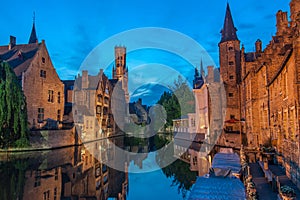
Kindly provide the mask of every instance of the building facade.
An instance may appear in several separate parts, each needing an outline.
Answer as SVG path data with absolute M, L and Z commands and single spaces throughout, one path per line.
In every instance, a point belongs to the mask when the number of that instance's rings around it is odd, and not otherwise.
M 63 119 L 64 109 L 64 86 L 59 77 L 53 65 L 44 40 L 39 43 L 36 35 L 35 24 L 34 22 L 33 25 L 32 30 L 28 44 L 16 44 L 16 37 L 10 35 L 10 42 L 8 45 L 0 46 L 0 60 L 8 63 L 12 67 L 22 86 L 23 91 L 26 98 L 28 117 L 28 123 L 30 128 L 40 128 L 55 129 L 59 128 Z
M 300 102 L 300 36 L 300 0 L 291 0 L 290 5 L 290 21 L 288 21 L 287 12 L 278 11 L 276 15 L 276 34 L 272 37 L 270 42 L 263 50 L 262 43 L 259 39 L 254 43 L 255 48 L 255 52 L 245 52 L 244 46 L 240 47 L 240 42 L 237 37 L 230 10 L 227 4 L 224 26 L 222 33 L 222 38 L 219 44 L 220 56 L 220 69 L 221 79 L 225 87 L 227 99 L 226 116 L 223 135 L 227 133 L 231 135 L 235 133 L 240 133 L 236 137 L 240 137 L 239 141 L 248 146 L 257 148 L 261 146 L 273 146 L 281 157 L 279 161 L 285 168 L 287 173 L 296 184 L 300 187 L 300 156 L 299 152 Z M 238 147 L 241 143 L 235 142 L 233 147 Z

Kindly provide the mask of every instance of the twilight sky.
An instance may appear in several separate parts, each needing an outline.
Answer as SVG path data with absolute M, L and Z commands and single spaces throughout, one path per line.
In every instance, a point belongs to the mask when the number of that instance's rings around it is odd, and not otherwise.
M 1 3 L 1 11 L 0 24 L 2 28 L 0 35 L 0 44 L 4 45 L 9 43 L 9 35 L 17 36 L 17 43 L 27 43 L 32 26 L 32 18 L 34 10 L 36 14 L 36 28 L 39 41 L 45 39 L 47 47 L 55 67 L 61 79 L 73 79 L 87 55 L 99 44 L 115 34 L 135 28 L 150 27 L 159 27 L 174 30 L 186 35 L 199 43 L 209 53 L 218 68 L 218 43 L 220 39 L 220 31 L 223 25 L 227 0 L 189 0 L 185 1 L 175 0 L 154 0 L 150 1 L 136 0 L 125 1 L 121 0 L 93 0 L 79 1 L 69 0 L 61 1 L 55 0 L 43 2 L 35 0 L 22 1 L 16 0 L 11 3 L 7 1 Z M 289 0 L 245 0 L 241 1 L 229 0 L 232 14 L 239 40 L 245 45 L 246 51 L 254 51 L 254 41 L 260 38 L 264 46 L 271 40 L 271 36 L 275 34 L 275 15 L 278 10 L 289 11 Z M 171 55 L 166 52 L 146 50 L 129 53 L 127 57 L 127 63 L 130 70 L 138 65 L 155 62 L 170 66 L 187 76 L 190 82 L 193 70 L 183 70 L 187 65 L 185 60 Z M 119 41 L 115 45 L 120 45 L 130 46 L 130 41 Z M 113 55 L 113 48 L 107 53 Z M 204 58 L 204 65 L 210 64 Z M 106 74 L 110 76 L 110 69 Z

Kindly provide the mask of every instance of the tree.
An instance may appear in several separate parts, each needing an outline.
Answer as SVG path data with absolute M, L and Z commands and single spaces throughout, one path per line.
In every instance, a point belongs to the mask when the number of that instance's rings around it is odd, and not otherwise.
M 157 103 L 163 106 L 166 111 L 167 115 L 167 121 L 165 125 L 165 127 L 172 126 L 172 120 L 180 118 L 183 115 L 185 115 L 189 113 L 194 113 L 195 111 L 195 101 L 193 93 L 189 87 L 186 81 L 180 76 L 178 76 L 178 79 L 174 81 L 174 85 L 173 86 L 169 86 L 172 92 L 164 92 Z
M 15 146 L 19 147 L 23 147 L 28 145 L 28 135 L 27 116 L 26 101 L 21 87 L 15 74 L 7 62 L 1 62 L 0 65 L 0 148 L 5 148 Z

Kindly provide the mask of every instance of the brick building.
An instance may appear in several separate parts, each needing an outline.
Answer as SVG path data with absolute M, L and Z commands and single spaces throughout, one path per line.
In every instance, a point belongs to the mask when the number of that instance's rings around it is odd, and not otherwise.
M 34 22 L 28 44 L 16 44 L 16 37 L 10 35 L 10 41 L 8 45 L 0 46 L 0 60 L 8 62 L 13 69 L 21 85 L 26 97 L 29 128 L 47 128 L 54 129 L 58 128 L 58 122 L 62 121 L 64 110 L 64 86 L 57 74 L 50 57 L 44 40 L 39 43 L 36 33 L 35 24 Z
M 300 54 L 300 0 L 291 0 L 290 5 L 290 21 L 288 21 L 287 12 L 278 11 L 276 15 L 276 23 L 277 31 L 265 49 L 262 48 L 262 43 L 259 39 L 254 43 L 255 48 L 255 52 L 245 52 L 244 45 L 240 49 L 240 45 L 233 22 L 230 10 L 227 4 L 224 26 L 222 33 L 222 38 L 219 44 L 220 56 L 220 74 L 225 87 L 227 99 L 226 116 L 223 135 L 227 133 L 232 134 L 236 132 L 241 136 L 245 135 L 248 140 L 243 142 L 251 147 L 255 147 L 273 145 L 278 153 L 282 155 L 281 164 L 286 168 L 286 172 L 297 185 L 300 186 L 299 136 L 300 118 Z M 236 142 L 234 147 L 238 147 L 240 143 Z
M 108 137 L 120 130 L 118 129 L 124 130 L 124 124 L 129 117 L 128 106 L 129 97 L 128 92 L 128 71 L 126 67 L 126 48 L 115 46 L 115 65 L 113 68 L 113 79 L 109 79 L 104 73 L 102 68 L 96 76 L 89 75 L 87 70 L 83 70 L 81 75 L 77 76 L 75 81 L 64 81 L 66 90 L 65 92 L 66 98 L 66 107 L 69 111 L 65 113 L 65 121 L 74 121 L 76 125 L 77 130 L 80 134 L 82 140 L 86 142 L 103 137 Z

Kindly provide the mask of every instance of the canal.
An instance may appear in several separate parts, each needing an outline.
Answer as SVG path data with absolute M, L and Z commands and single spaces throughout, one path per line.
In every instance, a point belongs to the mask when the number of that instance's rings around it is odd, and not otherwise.
M 99 199 L 103 200 L 110 199 L 136 200 L 145 199 L 187 199 L 190 190 L 198 174 L 195 170 L 191 171 L 191 168 L 187 158 L 183 159 L 176 159 L 175 155 L 170 155 L 174 149 L 172 142 L 172 137 L 161 134 L 147 139 L 121 136 L 108 139 L 100 140 L 83 145 L 46 151 L 37 151 L 9 154 L 0 154 L 0 200 L 7 200 L 22 199 L 26 200 L 39 199 L 43 200 L 76 199 Z

